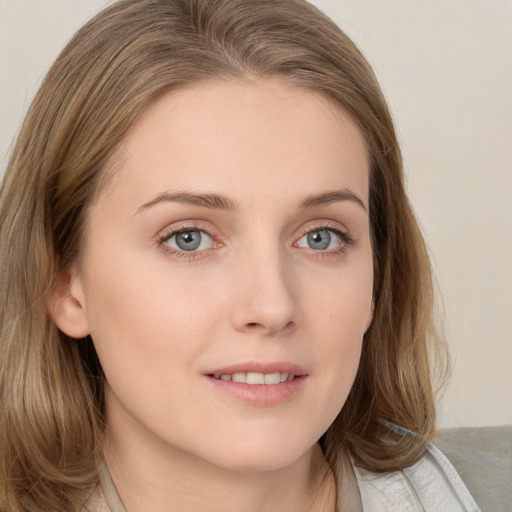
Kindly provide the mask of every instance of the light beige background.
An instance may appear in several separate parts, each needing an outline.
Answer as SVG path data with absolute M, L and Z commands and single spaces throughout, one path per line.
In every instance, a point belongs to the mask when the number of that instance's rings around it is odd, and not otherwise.
M 410 192 L 431 250 L 446 310 L 446 329 L 455 364 L 452 379 L 441 404 L 441 425 L 495 425 L 512 422 L 512 127 L 512 0 L 315 0 L 316 4 L 331 16 L 354 38 L 375 68 L 395 116 L 403 148 Z M 0 172 L 4 170 L 11 144 L 30 101 L 43 75 L 65 42 L 84 21 L 108 2 L 101 0 L 0 0 Z

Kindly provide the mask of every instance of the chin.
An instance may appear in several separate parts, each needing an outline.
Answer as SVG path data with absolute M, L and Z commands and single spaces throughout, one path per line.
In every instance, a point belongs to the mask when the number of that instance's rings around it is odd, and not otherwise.
M 219 445 L 215 446 L 215 452 L 209 451 L 205 458 L 209 463 L 226 470 L 241 472 L 269 472 L 281 470 L 292 465 L 305 456 L 307 456 L 312 448 L 317 443 L 314 441 L 290 442 L 290 439 L 285 440 L 274 437 L 260 440 L 260 442 L 247 442 L 250 440 L 231 440 L 227 445 L 225 449 L 218 450 Z
M 303 453 L 297 454 L 293 457 L 281 453 L 265 454 L 258 453 L 256 454 L 246 453 L 240 456 L 236 456 L 223 457 L 215 462 L 216 466 L 228 471 L 232 471 L 244 473 L 255 473 L 272 472 L 282 470 L 292 465 L 296 462 L 309 451 L 311 447 Z
M 309 422 L 296 414 L 291 418 L 276 417 L 277 413 L 266 417 L 262 411 L 258 418 L 254 417 L 249 420 L 238 421 L 234 418 L 230 421 L 210 421 L 208 430 L 200 429 L 190 429 L 187 433 L 187 439 L 182 446 L 189 454 L 193 454 L 212 465 L 227 470 L 243 472 L 266 472 L 277 471 L 293 465 L 302 458 L 309 458 L 311 451 L 316 445 L 318 440 L 329 426 L 334 412 L 321 418 L 318 413 L 314 422 Z

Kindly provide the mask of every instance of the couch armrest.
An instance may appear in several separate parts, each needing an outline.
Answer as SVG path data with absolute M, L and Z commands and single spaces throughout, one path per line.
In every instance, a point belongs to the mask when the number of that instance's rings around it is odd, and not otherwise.
M 445 455 L 456 469 L 477 503 L 483 512 L 512 512 L 512 425 L 496 427 L 467 427 L 444 429 L 435 444 Z

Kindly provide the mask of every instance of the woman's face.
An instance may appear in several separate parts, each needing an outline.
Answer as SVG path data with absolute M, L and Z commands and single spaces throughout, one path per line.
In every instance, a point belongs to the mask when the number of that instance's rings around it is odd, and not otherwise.
M 152 457 L 181 455 L 232 470 L 264 470 L 285 467 L 307 453 L 336 417 L 347 397 L 358 367 L 363 336 L 371 321 L 373 276 L 368 211 L 368 159 L 362 138 L 354 123 L 343 111 L 315 93 L 285 85 L 277 80 L 213 82 L 170 93 L 153 104 L 133 127 L 114 157 L 113 177 L 89 211 L 83 262 L 71 281 L 71 293 L 85 332 L 91 335 L 107 379 L 107 407 L 112 446 L 126 446 Z

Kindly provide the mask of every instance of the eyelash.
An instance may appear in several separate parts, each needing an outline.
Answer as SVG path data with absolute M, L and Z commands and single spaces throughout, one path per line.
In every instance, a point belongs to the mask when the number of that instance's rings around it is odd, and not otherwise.
M 201 224 L 195 223 L 191 223 L 172 227 L 167 230 L 158 237 L 157 244 L 158 247 L 167 254 L 180 258 L 184 258 L 192 261 L 198 258 L 206 256 L 211 250 L 222 246 L 222 243 L 215 240 L 217 237 L 213 236 L 207 228 Z M 213 241 L 214 247 L 198 251 L 190 251 L 178 250 L 170 247 L 167 243 L 172 237 L 181 233 L 192 232 L 195 231 L 206 233 Z
M 211 234 L 209 230 L 201 224 L 195 223 L 191 223 L 171 227 L 160 235 L 157 240 L 157 245 L 162 251 L 175 257 L 188 259 L 190 261 L 207 256 L 212 249 L 216 249 L 222 246 L 222 242 L 216 241 L 217 237 Z M 295 245 L 306 235 L 313 232 L 325 230 L 333 233 L 341 239 L 341 247 L 334 250 L 317 250 L 309 248 L 310 252 L 314 253 L 315 257 L 336 257 L 346 253 L 349 247 L 355 245 L 355 240 L 345 231 L 340 229 L 339 225 L 331 222 L 324 221 L 317 224 L 311 225 L 304 229 L 294 244 L 295 248 L 300 246 Z M 197 231 L 207 234 L 213 241 L 213 247 L 197 251 L 191 251 L 177 250 L 166 244 L 172 237 L 181 233 Z
M 336 258 L 346 253 L 349 248 L 355 244 L 355 240 L 350 236 L 348 232 L 340 228 L 339 224 L 327 221 L 316 221 L 318 222 L 308 226 L 301 234 L 297 241 L 294 245 L 306 235 L 318 231 L 330 231 L 339 237 L 341 241 L 341 247 L 333 250 L 316 250 L 311 248 L 309 249 L 316 257 L 323 258 Z

